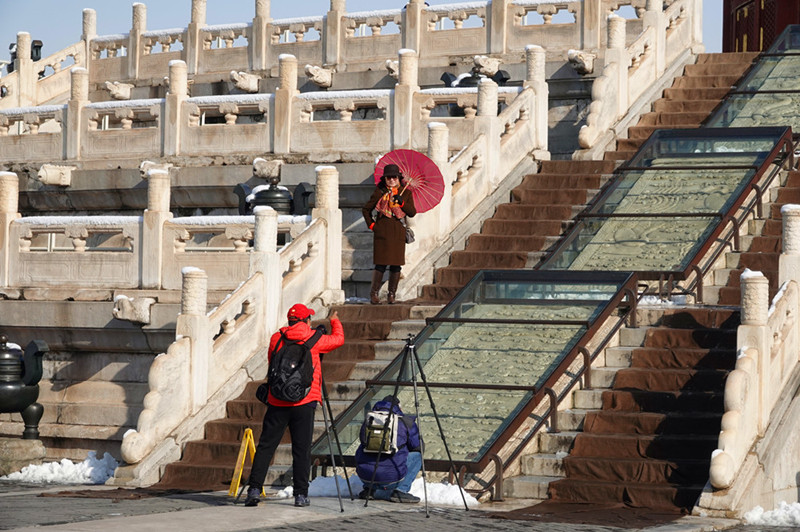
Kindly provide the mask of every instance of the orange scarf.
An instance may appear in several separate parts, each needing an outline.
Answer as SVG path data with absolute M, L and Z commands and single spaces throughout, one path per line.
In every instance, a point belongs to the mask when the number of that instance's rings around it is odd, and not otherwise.
M 379 199 L 375 207 L 378 213 L 388 217 L 394 216 L 400 219 L 406 216 L 400 207 L 400 204 L 394 201 L 393 197 L 399 193 L 401 193 L 397 187 L 393 187 Z

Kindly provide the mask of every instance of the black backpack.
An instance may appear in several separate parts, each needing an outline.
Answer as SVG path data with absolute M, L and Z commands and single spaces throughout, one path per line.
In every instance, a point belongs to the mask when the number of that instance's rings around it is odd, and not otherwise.
M 314 370 L 311 349 L 323 334 L 323 330 L 317 330 L 314 335 L 303 343 L 289 341 L 281 331 L 280 347 L 275 351 L 269 364 L 268 377 L 269 390 L 275 398 L 288 402 L 297 402 L 307 396 L 311 388 Z

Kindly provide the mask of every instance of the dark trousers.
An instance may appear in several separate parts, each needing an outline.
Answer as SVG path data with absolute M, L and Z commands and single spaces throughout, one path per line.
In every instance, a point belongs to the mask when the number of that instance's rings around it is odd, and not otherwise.
M 268 471 L 269 465 L 287 427 L 289 428 L 292 446 L 293 468 L 293 488 L 295 496 L 300 494 L 307 495 L 308 491 L 310 471 L 310 452 L 313 434 L 316 401 L 311 403 L 292 407 L 281 407 L 268 405 L 266 413 L 264 417 L 262 430 L 257 447 L 248 483 L 249 487 L 261 490 Z

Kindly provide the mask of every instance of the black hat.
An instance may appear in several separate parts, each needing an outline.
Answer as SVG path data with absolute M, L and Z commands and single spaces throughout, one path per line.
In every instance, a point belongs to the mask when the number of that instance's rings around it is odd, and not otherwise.
M 392 176 L 401 177 L 403 176 L 397 164 L 389 164 L 384 167 L 383 172 L 383 176 L 384 178 Z

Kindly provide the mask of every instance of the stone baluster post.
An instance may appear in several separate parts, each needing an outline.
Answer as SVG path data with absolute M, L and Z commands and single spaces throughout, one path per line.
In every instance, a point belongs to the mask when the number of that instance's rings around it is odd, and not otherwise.
M 139 67 L 143 49 L 141 36 L 146 30 L 146 4 L 136 2 L 132 6 L 132 26 L 129 34 L 127 54 L 128 78 L 132 80 L 138 79 Z
M 659 77 L 664 73 L 666 66 L 666 31 L 665 16 L 662 8 L 663 4 L 663 0 L 647 0 L 646 6 L 646 10 L 643 16 L 643 32 L 649 27 L 654 28 L 656 37 L 654 49 L 649 52 L 655 54 L 656 71 L 655 76 Z
M 271 0 L 255 0 L 255 16 L 252 22 L 252 33 L 248 43 L 248 47 L 251 70 L 262 71 L 267 69 L 267 56 L 269 41 L 268 25 L 271 20 Z
M 143 214 L 142 242 L 138 246 L 142 255 L 141 284 L 144 289 L 160 289 L 161 287 L 165 248 L 163 230 L 165 222 L 173 217 L 170 211 L 171 181 L 168 171 L 160 169 L 152 169 L 147 172 L 148 195 L 147 200 L 147 208 Z M 173 248 L 168 248 L 171 253 Z
M 779 285 L 792 280 L 800 283 L 800 205 L 792 204 L 788 204 L 781 207 L 782 223 L 782 252 L 779 259 Z
M 323 299 L 327 304 L 344 302 L 344 293 L 341 288 L 342 266 L 342 213 L 339 207 L 339 173 L 335 166 L 318 166 L 316 170 L 316 203 L 311 213 L 312 219 L 323 218 L 326 222 L 327 228 L 324 254 L 325 292 Z
M 580 46 L 578 48 L 586 50 L 597 50 L 603 47 L 602 39 L 604 36 L 604 13 L 602 0 L 583 0 L 580 10 L 580 17 L 576 22 L 581 24 L 582 33 Z
M 203 50 L 203 43 L 201 37 L 201 29 L 206 26 L 206 10 L 207 0 L 192 0 L 191 11 L 191 19 L 188 25 L 184 41 L 183 59 L 186 63 L 189 74 L 198 74 L 200 63 Z
M 424 0 L 409 0 L 405 9 L 402 13 L 401 29 L 402 35 L 402 45 L 404 49 L 421 50 L 423 37 L 427 31 L 427 24 L 423 19 L 423 15 L 426 6 Z
M 257 329 L 260 335 L 259 344 L 265 345 L 269 338 L 269 332 L 277 329 L 279 325 L 280 310 L 282 306 L 282 277 L 280 273 L 280 257 L 277 250 L 278 218 L 277 212 L 273 208 L 266 206 L 257 206 L 254 210 L 255 221 L 254 236 L 254 247 L 250 256 L 250 277 L 260 273 L 262 285 L 261 292 L 264 296 L 259 300 L 260 309 L 255 313 L 262 320 Z
M 84 125 L 83 114 L 83 109 L 89 101 L 89 74 L 87 69 L 82 67 L 75 67 L 70 70 L 71 80 L 70 98 L 67 104 L 66 115 L 62 129 L 62 135 L 66 136 L 64 159 L 69 160 L 77 160 L 81 159 L 82 138 L 86 129 Z
M 279 85 L 275 92 L 274 100 L 275 104 L 274 139 L 274 153 L 279 154 L 287 154 L 291 152 L 292 117 L 293 111 L 293 100 L 297 92 L 297 74 L 298 68 L 296 56 L 282 53 L 279 57 Z
M 188 127 L 188 116 L 184 104 L 188 96 L 188 69 L 186 63 L 180 60 L 171 60 L 169 64 L 169 85 L 164 105 L 164 111 L 160 117 L 162 133 L 162 148 L 165 156 L 181 154 L 181 134 L 184 127 Z
M 771 408 L 770 389 L 775 384 L 771 382 L 771 351 L 772 337 L 767 325 L 769 306 L 769 284 L 767 278 L 760 272 L 745 271 L 741 276 L 741 323 L 737 332 L 737 350 L 749 348 L 755 348 L 757 352 L 758 397 L 759 396 L 757 427 L 758 434 L 763 437 Z
M 342 22 L 342 17 L 346 11 L 346 4 L 345 0 L 331 0 L 330 5 L 330 9 L 326 15 L 323 25 L 322 43 L 323 57 L 323 65 L 327 67 L 334 67 L 340 63 L 342 59 L 341 55 L 343 49 L 345 34 Z
M 482 78 L 478 86 L 477 103 L 477 115 L 475 119 L 475 134 L 483 133 L 485 137 L 485 145 L 483 149 L 484 163 L 483 171 L 485 178 L 488 178 L 493 188 L 502 177 L 498 171 L 501 153 L 500 138 L 502 131 L 497 118 L 498 100 L 498 85 L 489 78 Z
M 12 222 L 22 216 L 18 213 L 19 181 L 17 173 L 0 171 L 0 240 L 0 253 L 2 253 L 2 258 L 0 261 L 0 286 L 6 287 L 9 286 L 9 255 L 13 245 L 10 241 L 10 226 Z
M 507 50 L 507 46 L 508 34 L 513 17 L 509 16 L 512 0 L 492 0 L 488 17 L 487 31 L 488 33 L 488 53 L 495 54 L 504 54 Z
M 96 10 L 87 8 L 82 11 L 82 32 L 81 39 L 84 43 L 83 60 L 83 64 L 78 63 L 78 66 L 85 66 L 87 69 L 92 70 L 90 66 L 92 61 L 91 42 L 97 35 L 97 23 Z
M 449 235 L 451 231 L 452 210 L 452 183 L 454 179 L 452 170 L 449 161 L 449 129 L 446 124 L 439 122 L 428 122 L 428 143 L 427 154 L 436 164 L 442 173 L 444 179 L 445 189 L 441 202 L 433 211 L 437 213 L 438 219 L 438 235 Z
M 392 148 L 410 148 L 414 117 L 414 94 L 419 91 L 418 80 L 418 56 L 416 51 L 409 49 L 401 49 L 399 52 L 398 81 L 395 88 L 394 114 Z
M 25 32 L 18 32 L 17 37 L 16 58 L 14 62 L 14 68 L 18 78 L 18 85 L 13 96 L 17 102 L 18 106 L 23 107 L 32 106 L 37 104 L 37 73 L 34 71 L 33 62 L 31 58 L 31 37 L 29 33 Z
M 191 398 L 190 403 L 191 413 L 196 413 L 206 404 L 208 397 L 208 383 L 209 361 L 212 349 L 212 333 L 207 315 L 207 290 L 208 278 L 205 271 L 192 267 L 184 267 L 182 273 L 181 311 L 177 319 L 176 328 L 176 336 L 190 337 L 191 341 L 190 368 L 190 380 Z
M 626 48 L 626 19 L 613 14 L 607 18 L 608 28 L 608 46 L 605 57 L 605 66 L 616 63 L 616 68 L 617 78 L 614 86 L 617 102 L 617 117 L 624 115 L 628 107 L 628 67 L 630 63 L 629 53 Z
M 527 45 L 526 50 L 526 78 L 522 86 L 532 88 L 535 94 L 532 109 L 532 118 L 536 145 L 537 149 L 544 151 L 548 150 L 548 108 L 549 90 L 546 80 L 546 51 L 539 45 Z

